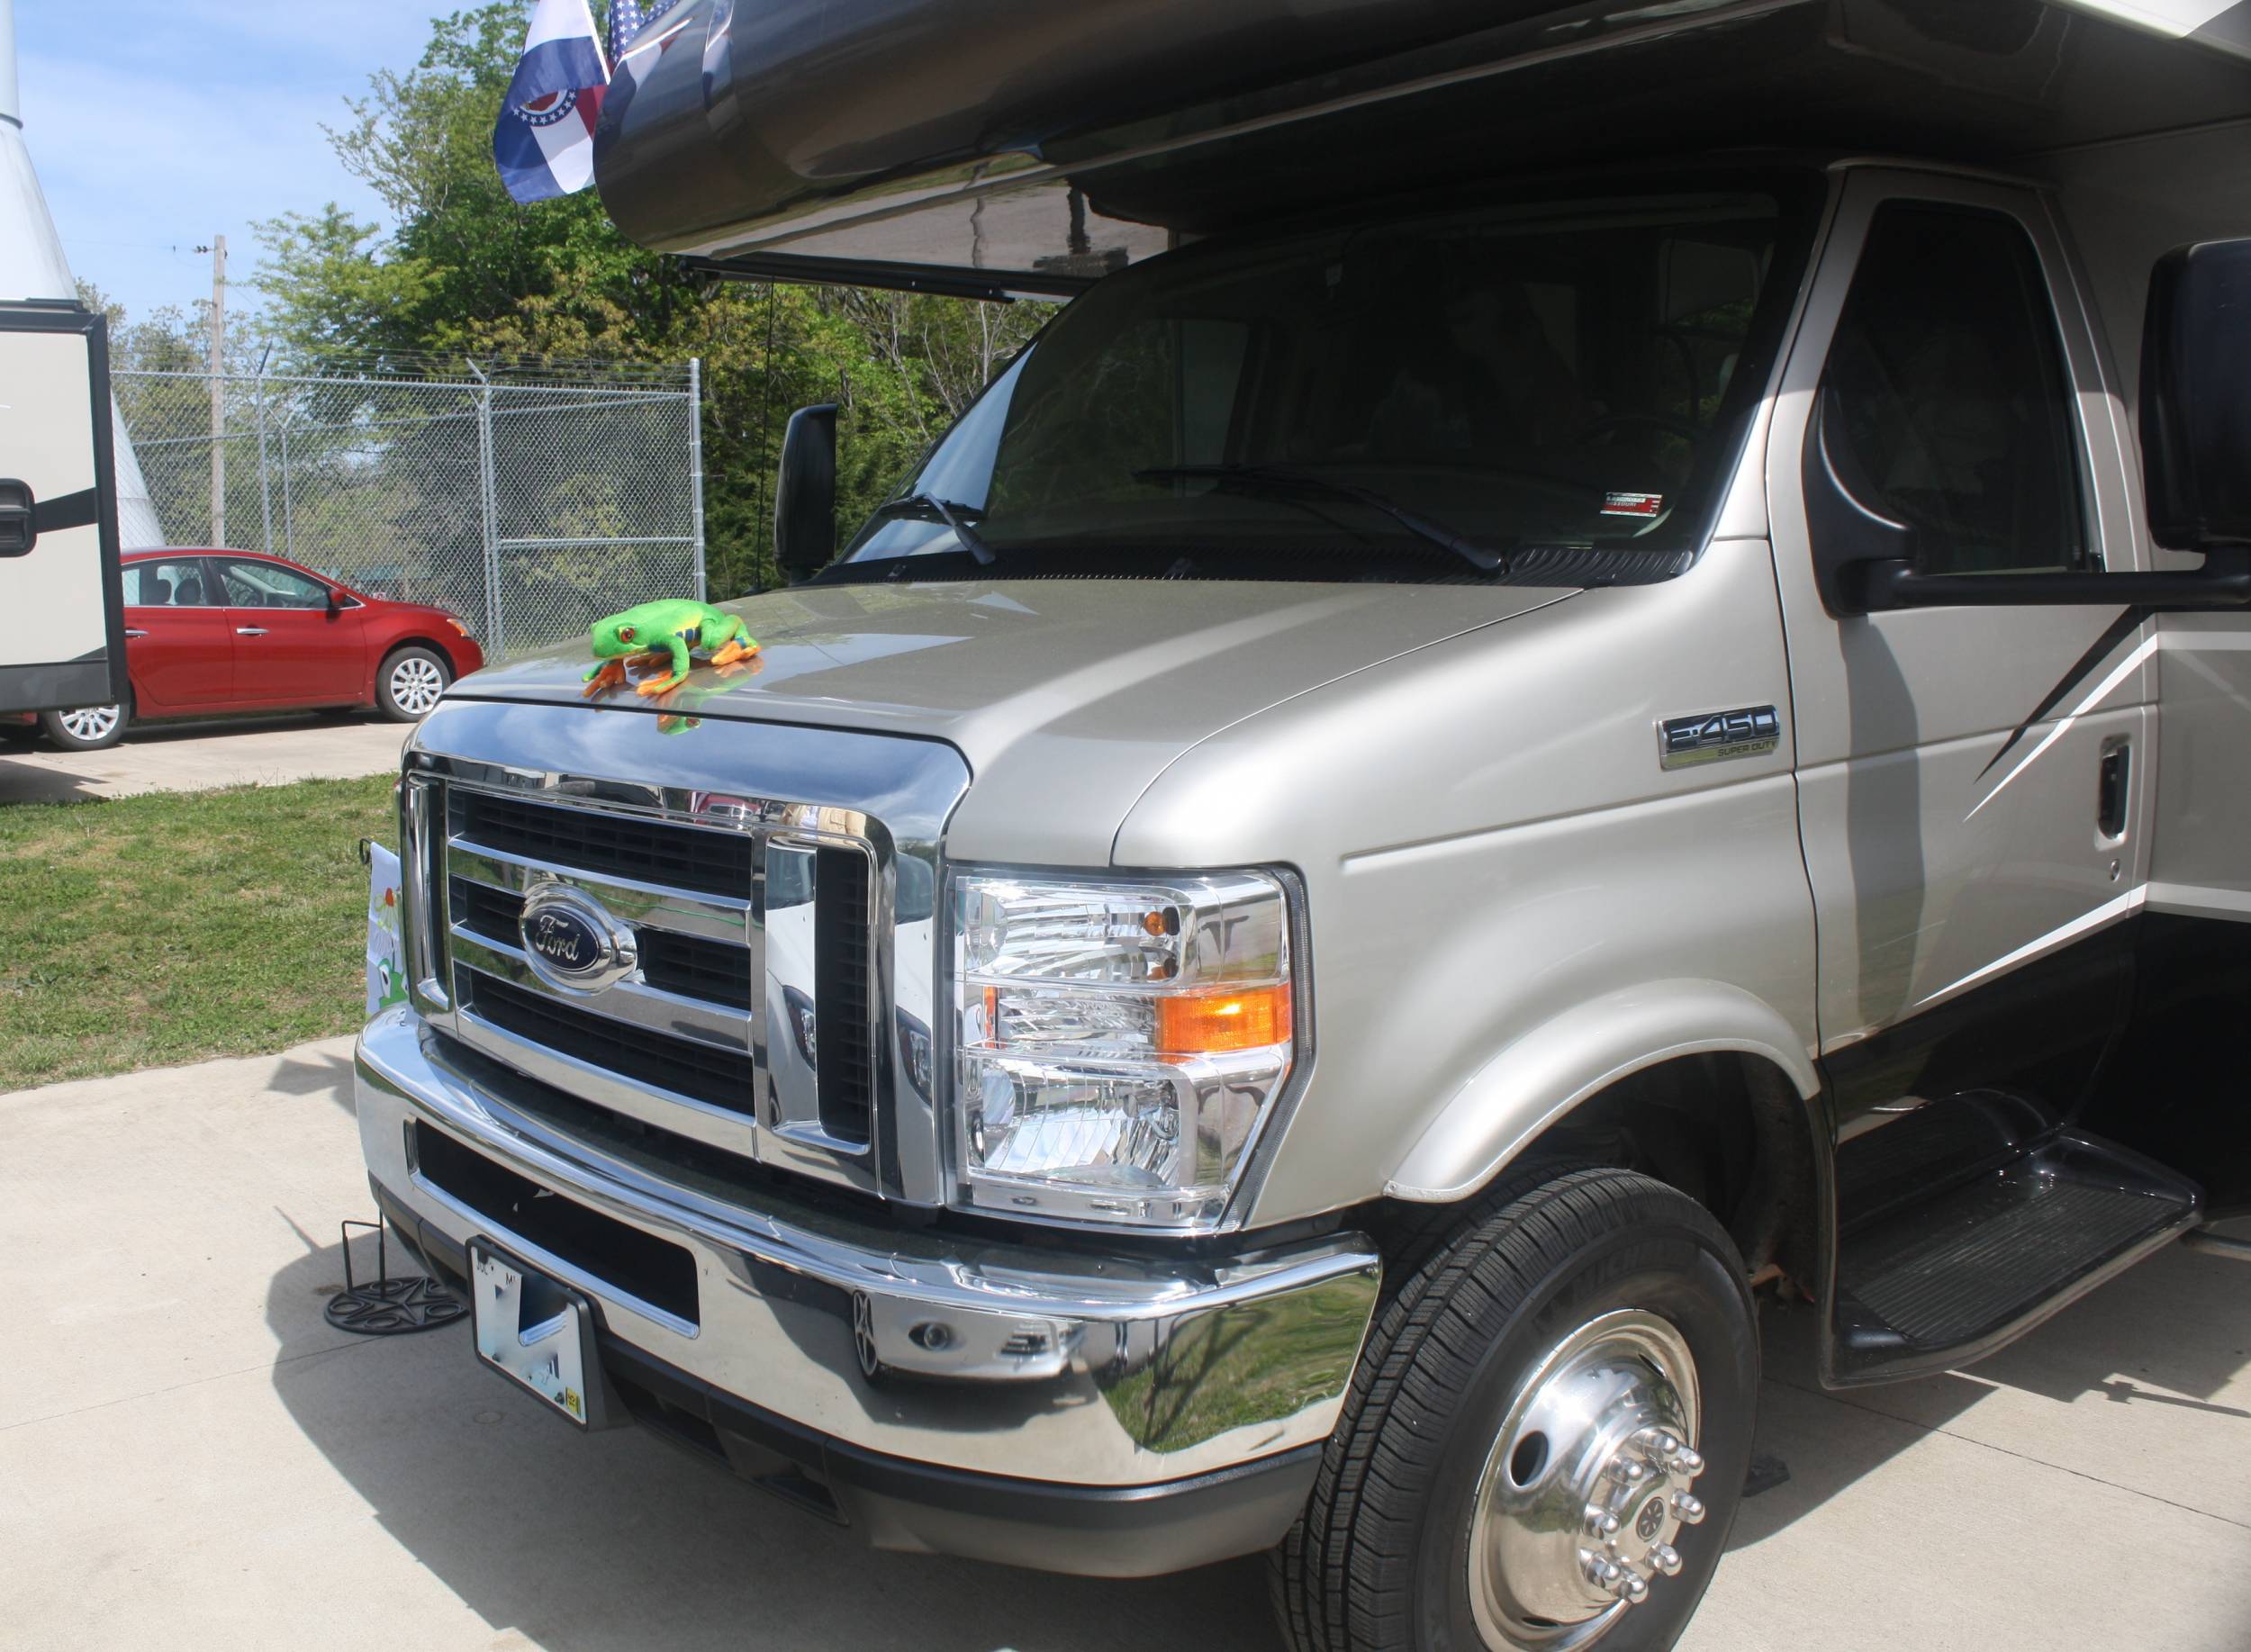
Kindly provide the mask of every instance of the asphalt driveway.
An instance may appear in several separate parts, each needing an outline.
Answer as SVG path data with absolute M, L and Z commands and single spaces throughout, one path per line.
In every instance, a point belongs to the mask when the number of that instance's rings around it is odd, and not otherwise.
M 75 753 L 15 741 L 0 745 L 0 805 L 33 801 L 64 801 L 163 790 L 183 791 L 245 784 L 276 784 L 311 778 L 351 778 L 395 770 L 409 725 L 381 719 L 370 712 L 332 716 L 305 715 L 133 727 L 119 745 L 100 752 Z
M 370 1213 L 350 1108 L 348 1040 L 286 1053 L 0 1095 L 0 1643 L 30 1647 L 558 1649 L 831 1648 L 1274 1648 L 1256 1560 L 1148 1583 L 1085 1582 L 862 1548 L 852 1536 L 746 1489 L 636 1430 L 582 1438 L 472 1365 L 463 1326 L 392 1341 L 353 1339 L 327 1328 L 321 1308 L 343 1279 L 337 1223 Z M 1788 1463 L 1789 1482 L 1748 1503 L 1719 1581 L 1685 1645 L 1698 1652 L 2034 1647 L 2243 1652 L 2251 1629 L 2251 1267 L 2176 1250 L 2159 1256 L 1971 1373 L 1837 1397 L 1812 1382 L 1808 1312 L 1772 1311 L 1760 1447 Z

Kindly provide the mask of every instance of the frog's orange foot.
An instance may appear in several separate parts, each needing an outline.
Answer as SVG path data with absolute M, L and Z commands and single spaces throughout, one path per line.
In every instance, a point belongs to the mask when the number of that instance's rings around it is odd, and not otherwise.
M 685 674 L 642 682 L 635 686 L 637 693 L 644 697 L 656 697 L 669 692 L 686 681 Z
M 583 697 L 591 698 L 608 690 L 623 687 L 628 680 L 623 664 L 616 659 L 604 663 L 586 679 L 583 691 Z
M 713 654 L 710 663 L 714 666 L 727 666 L 759 653 L 759 645 L 753 642 L 746 646 L 740 639 L 730 639 Z

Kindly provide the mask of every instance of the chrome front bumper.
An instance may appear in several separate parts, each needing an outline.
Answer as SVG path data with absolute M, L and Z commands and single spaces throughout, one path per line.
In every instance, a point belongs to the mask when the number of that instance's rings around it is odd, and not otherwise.
M 506 1077 L 460 1057 L 403 1007 L 385 1013 L 363 1032 L 357 1055 L 357 1109 L 371 1178 L 439 1250 L 481 1235 L 585 1293 L 598 1304 L 604 1342 L 842 1447 L 908 1466 L 1130 1497 L 1315 1447 L 1333 1430 L 1377 1299 L 1380 1262 L 1371 1243 L 1353 1234 L 1234 1257 L 1164 1259 L 982 1241 L 839 1214 L 837 1204 L 784 1205 L 773 1196 L 691 1187 L 559 1133 L 510 1101 Z M 685 1250 L 694 1262 L 692 1313 L 657 1306 L 526 1237 L 502 1209 L 479 1209 L 439 1186 L 417 1160 L 416 1132 L 437 1131 L 538 1189 Z

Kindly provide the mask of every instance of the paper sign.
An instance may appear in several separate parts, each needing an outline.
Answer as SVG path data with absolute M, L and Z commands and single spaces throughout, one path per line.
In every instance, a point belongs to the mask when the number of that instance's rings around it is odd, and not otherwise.
M 368 844 L 370 878 L 366 951 L 366 1009 L 370 1019 L 384 1009 L 407 1000 L 401 923 L 400 863 L 395 853 L 379 844 Z

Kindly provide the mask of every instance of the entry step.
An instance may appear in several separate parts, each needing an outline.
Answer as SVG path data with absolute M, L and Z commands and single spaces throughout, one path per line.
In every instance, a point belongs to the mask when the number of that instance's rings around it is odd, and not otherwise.
M 1898 1203 L 1841 1234 L 1838 1261 L 1835 1380 L 1849 1383 L 1896 1379 L 1958 1366 L 1988 1354 L 2201 1221 L 2201 1195 L 2195 1185 L 2129 1151 L 2080 1132 L 2057 1131 L 2033 1142 L 2006 1161 L 1912 1202 Z

